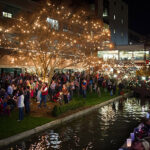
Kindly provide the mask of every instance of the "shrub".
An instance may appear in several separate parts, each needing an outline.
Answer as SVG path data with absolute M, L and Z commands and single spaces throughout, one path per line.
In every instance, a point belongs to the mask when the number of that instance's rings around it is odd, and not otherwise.
M 55 117 L 59 116 L 59 115 L 64 113 L 70 110 L 74 110 L 81 107 L 85 105 L 85 101 L 73 101 L 68 104 L 63 105 L 59 106 L 55 105 L 52 112 L 52 115 Z
M 55 117 L 59 116 L 61 114 L 60 109 L 60 107 L 56 105 L 55 105 L 52 112 L 52 115 Z

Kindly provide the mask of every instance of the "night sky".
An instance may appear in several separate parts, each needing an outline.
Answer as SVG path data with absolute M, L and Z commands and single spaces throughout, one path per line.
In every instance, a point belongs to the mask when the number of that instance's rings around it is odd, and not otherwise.
M 149 0 L 123 0 L 128 4 L 129 10 L 129 28 L 131 28 L 131 29 L 144 35 L 150 35 L 150 4 Z

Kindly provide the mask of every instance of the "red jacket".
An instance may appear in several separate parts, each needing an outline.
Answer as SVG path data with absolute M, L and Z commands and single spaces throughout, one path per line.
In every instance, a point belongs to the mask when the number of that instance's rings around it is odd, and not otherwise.
M 42 95 L 48 95 L 48 90 L 47 86 L 43 88 L 42 89 Z

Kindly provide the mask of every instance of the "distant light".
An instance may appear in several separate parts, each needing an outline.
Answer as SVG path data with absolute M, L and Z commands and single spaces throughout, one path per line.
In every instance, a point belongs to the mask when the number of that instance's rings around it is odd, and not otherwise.
M 117 75 L 115 73 L 114 78 L 117 78 Z
M 128 138 L 126 142 L 127 144 L 128 149 L 130 146 L 131 148 L 132 143 L 132 139 Z
M 123 77 L 126 79 L 129 77 L 126 75 Z
M 107 17 L 108 15 L 108 10 L 106 8 L 103 13 L 103 17 Z
M 56 30 L 60 29 L 59 28 L 59 24 L 58 20 L 50 19 L 52 18 L 47 18 L 46 21 L 52 26 L 50 27 Z
M 146 76 L 145 78 L 143 75 L 142 80 L 146 80 Z
M 109 44 L 109 48 L 113 48 L 113 44 Z
M 113 72 L 113 68 L 111 68 L 110 71 Z
M 114 13 L 114 20 L 116 20 L 116 17 Z
M 116 31 L 114 28 L 114 33 L 115 35 Z

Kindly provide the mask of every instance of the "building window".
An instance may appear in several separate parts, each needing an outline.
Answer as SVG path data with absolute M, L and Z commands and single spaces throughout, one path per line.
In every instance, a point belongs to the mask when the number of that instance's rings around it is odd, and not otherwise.
M 52 18 L 47 18 L 47 20 L 46 21 L 52 26 L 50 27 L 56 30 L 60 29 L 59 28 L 59 25 L 58 20 L 50 19 Z
M 124 22 L 124 20 L 122 18 L 121 21 L 122 25 Z
M 7 12 L 2 12 L 2 16 L 8 18 L 12 18 L 12 14 Z
M 116 20 L 116 15 L 114 13 L 114 17 L 113 15 L 114 20 Z
M 103 13 L 103 17 L 107 17 L 108 15 L 108 10 L 106 8 Z
M 115 35 L 116 31 L 114 28 L 114 33 Z
M 124 35 L 122 31 L 121 35 L 123 38 Z

